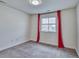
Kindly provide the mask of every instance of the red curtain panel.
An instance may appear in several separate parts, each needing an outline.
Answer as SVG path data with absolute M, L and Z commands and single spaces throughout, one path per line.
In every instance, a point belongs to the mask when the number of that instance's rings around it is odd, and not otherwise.
M 58 23 L 58 48 L 64 48 L 62 36 L 62 28 L 61 23 L 62 25 L 61 20 L 61 11 L 59 10 L 57 11 Z
M 37 25 L 38 23 L 37 28 L 37 43 L 39 43 L 40 39 L 40 14 L 38 14 L 38 18 Z

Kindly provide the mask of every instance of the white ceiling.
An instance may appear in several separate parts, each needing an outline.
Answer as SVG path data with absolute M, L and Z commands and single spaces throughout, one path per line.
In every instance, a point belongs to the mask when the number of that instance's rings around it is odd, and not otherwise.
M 66 9 L 67 8 L 71 8 L 75 6 L 77 5 L 75 4 L 77 4 L 79 0 L 42 0 L 42 4 L 38 6 L 36 6 L 30 5 L 28 1 L 30 0 L 1 0 L 3 1 L 10 5 L 11 6 L 23 11 L 28 13 L 31 14 L 41 13 L 50 12 L 58 10 Z M 48 11 L 49 10 L 51 11 Z

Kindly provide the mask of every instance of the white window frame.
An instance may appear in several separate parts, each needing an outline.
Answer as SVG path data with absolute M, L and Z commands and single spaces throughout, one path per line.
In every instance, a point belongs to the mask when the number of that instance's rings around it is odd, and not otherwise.
M 41 21 L 41 32 L 52 32 L 56 32 L 56 17 L 46 17 L 48 20 L 48 24 L 44 24 L 42 23 L 43 19 L 44 19 L 46 18 L 42 18 Z M 51 18 L 55 18 L 55 23 L 49 23 L 49 19 Z M 52 31 L 53 30 L 50 31 L 50 26 L 55 26 L 54 30 Z M 42 28 L 46 26 L 45 25 L 48 27 L 47 30 L 45 30 Z

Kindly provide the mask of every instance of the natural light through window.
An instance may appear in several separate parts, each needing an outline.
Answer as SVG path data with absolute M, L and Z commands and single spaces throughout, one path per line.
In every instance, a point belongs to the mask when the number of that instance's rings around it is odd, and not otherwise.
M 41 31 L 46 32 L 56 32 L 56 17 L 50 17 L 48 18 L 42 18 L 41 21 Z

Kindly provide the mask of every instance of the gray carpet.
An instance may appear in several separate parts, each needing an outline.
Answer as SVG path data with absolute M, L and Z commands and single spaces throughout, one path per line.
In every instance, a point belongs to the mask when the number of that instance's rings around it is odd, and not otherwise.
M 75 50 L 68 49 L 64 48 L 65 49 L 60 49 L 56 47 L 51 46 L 43 44 L 38 44 L 34 42 L 26 42 L 28 43 L 24 43 L 20 45 L 10 48 L 0 52 L 0 58 L 77 58 L 78 57 L 75 51 Z

